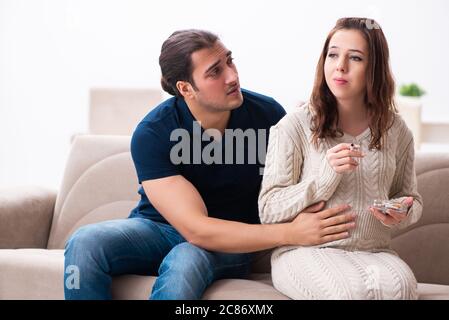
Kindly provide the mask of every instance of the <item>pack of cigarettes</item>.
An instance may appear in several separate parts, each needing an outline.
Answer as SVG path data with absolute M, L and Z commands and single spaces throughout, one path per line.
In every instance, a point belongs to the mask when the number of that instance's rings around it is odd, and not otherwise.
M 408 206 L 402 203 L 402 202 L 391 200 L 374 200 L 373 205 L 373 207 L 385 214 L 387 213 L 387 210 L 393 210 L 397 211 L 401 213 L 406 213 L 408 210 Z

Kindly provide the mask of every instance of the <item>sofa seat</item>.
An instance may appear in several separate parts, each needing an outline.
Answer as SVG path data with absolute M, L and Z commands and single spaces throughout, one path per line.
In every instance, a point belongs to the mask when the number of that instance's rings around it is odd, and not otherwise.
M 0 299 L 64 299 L 63 287 L 64 250 L 58 249 L 53 250 L 43 249 L 9 249 L 0 251 Z M 272 285 L 270 273 L 252 273 L 250 279 L 226 279 L 217 281 L 211 285 L 205 293 L 202 299 L 213 300 L 284 300 L 288 298 L 275 290 Z M 148 299 L 156 277 L 152 276 L 128 275 L 114 277 L 112 285 L 112 294 L 114 299 Z M 419 299 L 426 300 L 449 299 L 449 286 L 432 284 L 418 283 Z
M 0 300 L 7 299 L 63 299 L 63 280 L 64 258 L 63 250 L 31 249 L 4 249 L 0 251 Z

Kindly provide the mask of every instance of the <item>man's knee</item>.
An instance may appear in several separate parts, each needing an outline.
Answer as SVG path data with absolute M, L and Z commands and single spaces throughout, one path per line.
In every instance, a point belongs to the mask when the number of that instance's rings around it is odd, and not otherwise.
M 66 242 L 65 247 L 65 251 L 72 250 L 76 247 L 82 247 L 86 249 L 90 248 L 94 244 L 97 231 L 97 227 L 94 225 L 85 225 L 76 230 L 70 237 Z
M 107 250 L 107 246 L 112 243 L 111 238 L 113 236 L 108 229 L 103 223 L 97 223 L 83 226 L 78 229 L 67 241 L 65 245 L 65 257 L 77 259 L 81 255 L 84 257 L 83 260 L 87 257 L 95 257 L 99 254 L 105 250 Z
M 189 276 L 211 277 L 213 269 L 212 257 L 211 253 L 188 242 L 183 242 L 172 249 L 166 257 L 160 267 L 159 273 L 170 271 L 174 271 L 180 275 Z
M 159 275 L 152 292 L 151 299 L 188 299 L 200 299 L 203 294 L 205 289 L 213 282 L 213 271 L 212 254 L 185 241 L 173 248 L 165 258 L 159 268 Z

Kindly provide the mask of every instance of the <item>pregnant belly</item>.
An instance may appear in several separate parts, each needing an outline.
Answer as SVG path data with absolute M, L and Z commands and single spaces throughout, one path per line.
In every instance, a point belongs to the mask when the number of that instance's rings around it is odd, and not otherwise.
M 320 245 L 317 247 L 331 247 L 340 248 L 348 250 L 355 250 L 370 251 L 380 249 L 387 249 L 390 247 L 391 235 L 391 229 L 385 226 L 378 220 L 367 210 L 353 210 L 357 216 L 355 221 L 356 225 L 355 228 L 350 231 L 350 237 L 346 239 L 330 242 L 326 244 Z

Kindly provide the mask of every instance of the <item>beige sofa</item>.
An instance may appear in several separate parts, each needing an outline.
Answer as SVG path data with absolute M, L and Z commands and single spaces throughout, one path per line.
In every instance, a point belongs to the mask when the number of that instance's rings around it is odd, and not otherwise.
M 0 299 L 63 299 L 63 249 L 66 239 L 80 226 L 104 220 L 126 217 L 138 201 L 138 184 L 129 151 L 130 138 L 125 136 L 104 136 L 82 135 L 74 139 L 61 186 L 57 192 L 36 187 L 27 187 L 9 190 L 0 190 Z M 417 154 L 417 168 L 419 188 L 425 203 L 423 216 L 419 223 L 395 235 L 393 245 L 399 254 L 413 269 L 419 282 L 420 299 L 449 299 L 449 154 Z M 269 252 L 263 252 L 259 257 L 250 280 L 229 279 L 217 281 L 205 292 L 204 299 L 287 299 L 272 287 L 269 272 Z M 113 297 L 117 299 L 148 299 L 155 276 L 124 275 L 114 278 L 112 286 Z

